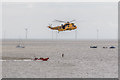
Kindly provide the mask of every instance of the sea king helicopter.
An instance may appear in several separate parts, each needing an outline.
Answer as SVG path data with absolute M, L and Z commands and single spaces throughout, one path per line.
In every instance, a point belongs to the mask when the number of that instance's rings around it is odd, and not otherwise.
M 77 29 L 77 26 L 73 23 L 72 22 L 76 20 L 69 21 L 65 22 L 67 21 L 54 20 L 58 22 L 65 23 L 60 25 L 61 26 L 52 27 L 52 24 L 47 27 L 53 30 L 58 30 L 58 33 L 61 31 L 73 30 Z

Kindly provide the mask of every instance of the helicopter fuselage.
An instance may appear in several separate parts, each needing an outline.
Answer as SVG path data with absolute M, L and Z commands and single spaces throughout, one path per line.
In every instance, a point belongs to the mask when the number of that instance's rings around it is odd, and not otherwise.
M 53 27 L 49 26 L 47 27 L 53 30 L 64 31 L 69 30 L 73 30 L 78 28 L 76 27 L 78 26 L 74 25 L 74 23 L 66 23 L 63 25 L 62 23 L 61 26 Z

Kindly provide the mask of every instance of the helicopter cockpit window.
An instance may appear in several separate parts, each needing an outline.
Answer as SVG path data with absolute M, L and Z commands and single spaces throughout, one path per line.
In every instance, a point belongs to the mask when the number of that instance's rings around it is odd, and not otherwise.
M 60 25 L 63 26 L 63 24 Z
M 76 27 L 74 24 L 73 27 Z

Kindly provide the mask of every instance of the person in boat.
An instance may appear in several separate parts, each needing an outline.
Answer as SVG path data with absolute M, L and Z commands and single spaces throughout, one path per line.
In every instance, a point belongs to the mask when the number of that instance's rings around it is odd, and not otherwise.
M 64 54 L 62 54 L 62 57 L 64 57 Z
M 34 55 L 34 60 L 38 60 L 39 59 L 35 56 Z
M 34 60 L 38 60 L 39 59 L 35 57 Z

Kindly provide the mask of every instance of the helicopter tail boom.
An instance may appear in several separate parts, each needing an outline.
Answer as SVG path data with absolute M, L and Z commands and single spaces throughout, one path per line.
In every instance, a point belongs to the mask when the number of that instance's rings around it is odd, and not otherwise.
M 50 26 L 47 27 L 53 30 L 54 30 L 56 29 Z

